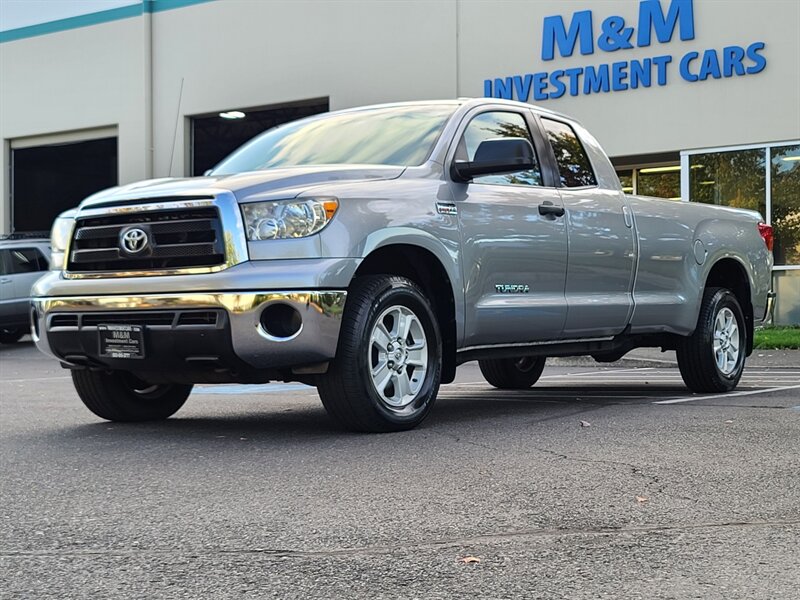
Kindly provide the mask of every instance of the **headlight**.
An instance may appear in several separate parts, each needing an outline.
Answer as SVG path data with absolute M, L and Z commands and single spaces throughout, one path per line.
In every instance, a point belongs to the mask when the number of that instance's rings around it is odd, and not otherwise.
M 69 211 L 59 216 L 54 222 L 51 231 L 50 243 L 51 247 L 51 253 L 50 266 L 52 270 L 61 271 L 65 266 L 65 253 L 71 237 L 75 222 L 74 218 L 70 213 L 74 213 L 74 211 Z
M 253 241 L 263 240 L 307 237 L 318 232 L 328 224 L 339 206 L 336 198 L 327 197 L 325 198 L 300 198 L 293 200 L 251 203 L 242 205 L 242 211 L 248 240 Z

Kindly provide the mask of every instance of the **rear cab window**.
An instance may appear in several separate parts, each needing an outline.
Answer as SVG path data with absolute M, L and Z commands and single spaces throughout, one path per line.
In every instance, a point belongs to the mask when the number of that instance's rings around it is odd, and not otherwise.
M 561 186 L 570 188 L 596 186 L 597 182 L 591 163 L 585 149 L 571 126 L 562 122 L 542 117 L 541 122 L 553 151 L 557 165 Z
M 472 119 L 465 129 L 457 148 L 455 158 L 459 160 L 473 161 L 479 145 L 485 140 L 503 138 L 520 138 L 527 139 L 534 148 L 534 155 L 537 164 L 533 169 L 498 175 L 490 175 L 475 177 L 473 182 L 487 184 L 543 186 L 542 174 L 539 162 L 528 126 L 522 115 L 518 113 L 501 111 L 493 111 L 479 114 Z

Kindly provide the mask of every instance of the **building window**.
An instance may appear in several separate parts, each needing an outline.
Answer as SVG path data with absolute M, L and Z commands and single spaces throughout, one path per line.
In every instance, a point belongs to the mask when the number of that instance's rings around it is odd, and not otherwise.
M 774 229 L 775 235 L 774 257 L 776 268 L 780 270 L 800 269 L 800 141 L 750 146 L 682 152 L 682 187 L 688 200 L 747 209 L 758 211 Z
M 766 182 L 765 157 L 763 149 L 742 150 L 696 154 L 689 157 L 689 172 L 690 200 L 705 203 L 755 210 L 766 215 Z
M 771 222 L 775 231 L 775 237 L 774 256 L 776 265 L 800 265 L 800 145 L 776 147 L 770 148 L 771 212 Z
M 680 164 L 672 165 L 644 166 L 625 169 L 617 171 L 623 191 L 628 194 L 635 194 L 676 200 L 680 200 Z

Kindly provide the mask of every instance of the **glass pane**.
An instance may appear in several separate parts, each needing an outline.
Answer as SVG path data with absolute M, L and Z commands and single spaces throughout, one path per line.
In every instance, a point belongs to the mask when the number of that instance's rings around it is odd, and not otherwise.
M 500 138 L 523 138 L 532 143 L 532 139 L 524 119 L 519 113 L 499 112 L 491 112 L 478 115 L 471 121 L 465 130 L 458 151 L 466 156 L 466 160 L 473 161 L 477 150 L 480 143 L 486 140 Z M 477 177 L 473 180 L 477 183 L 492 184 L 506 184 L 542 186 L 542 180 L 541 173 L 538 164 L 534 169 L 499 175 L 492 175 Z
M 558 165 L 562 185 L 566 187 L 579 187 L 596 185 L 596 180 L 588 157 L 577 136 L 569 125 L 548 119 L 542 119 L 542 123 L 546 131 Z
M 707 203 L 755 210 L 765 216 L 766 208 L 766 184 L 765 153 L 764 149 L 755 149 L 690 155 L 689 160 L 690 200 Z
M 637 194 L 655 197 L 671 199 L 680 199 L 680 168 L 677 164 L 675 167 L 657 167 L 652 169 L 646 168 L 639 170 L 637 177 Z
M 414 166 L 422 164 L 429 156 L 442 129 L 456 107 L 452 106 L 419 105 L 376 109 L 369 109 L 312 117 L 277 127 L 262 134 L 222 161 L 213 171 L 215 175 L 239 173 L 287 166 L 352 164 Z
M 771 223 L 775 232 L 774 255 L 776 265 L 800 265 L 800 145 L 771 148 Z
M 622 187 L 623 192 L 627 194 L 634 194 L 633 183 L 633 170 L 626 170 L 624 171 L 617 171 L 618 176 Z
M 47 265 L 45 260 L 41 253 L 36 248 L 16 248 L 10 249 L 11 267 L 12 273 L 27 273 L 47 270 Z

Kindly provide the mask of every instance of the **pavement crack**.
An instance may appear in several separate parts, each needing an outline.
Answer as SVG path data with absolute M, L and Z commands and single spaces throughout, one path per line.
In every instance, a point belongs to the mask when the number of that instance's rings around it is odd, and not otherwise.
M 791 527 L 800 526 L 800 519 L 767 521 L 733 521 L 676 525 L 617 527 L 556 528 L 524 529 L 430 541 L 381 544 L 353 547 L 334 548 L 322 550 L 304 550 L 254 547 L 248 548 L 187 548 L 88 549 L 82 550 L 77 549 L 29 551 L 0 550 L 0 558 L 8 559 L 19 558 L 76 557 L 149 555 L 156 556 L 163 555 L 189 557 L 229 555 L 262 555 L 280 559 L 291 558 L 329 558 L 353 556 L 366 556 L 430 550 L 434 551 L 472 547 L 479 545 L 574 536 L 612 536 L 666 534 L 686 535 L 695 531 L 773 527 Z

